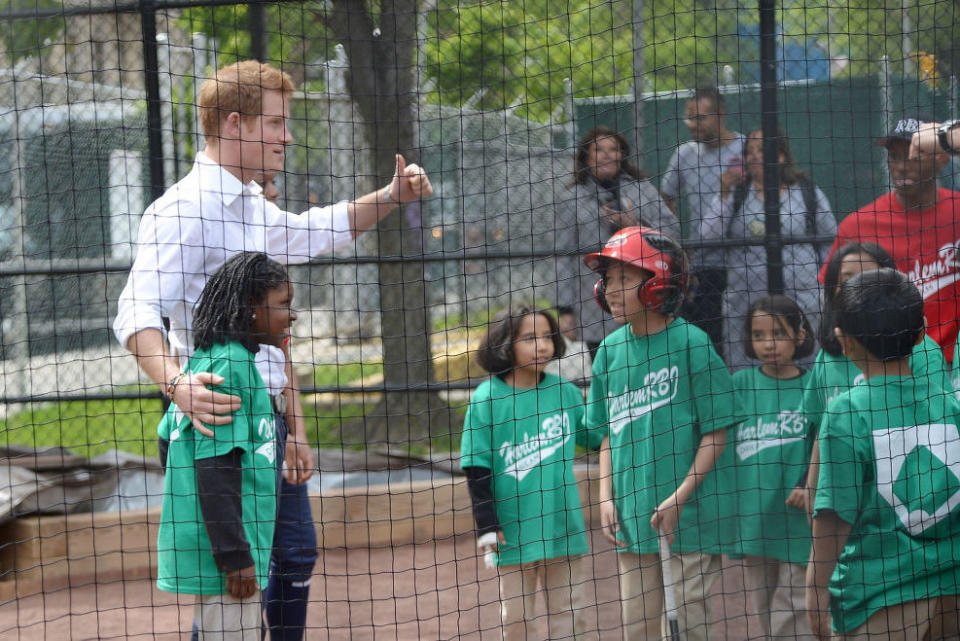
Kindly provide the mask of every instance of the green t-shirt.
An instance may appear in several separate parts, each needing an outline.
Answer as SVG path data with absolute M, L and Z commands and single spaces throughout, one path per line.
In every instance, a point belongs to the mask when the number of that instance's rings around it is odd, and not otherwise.
M 746 418 L 743 423 L 731 429 L 727 448 L 734 456 L 734 466 L 740 551 L 745 554 L 765 557 L 798 564 L 807 564 L 810 548 L 810 529 L 805 511 L 785 505 L 788 496 L 805 474 L 809 463 L 808 444 L 808 424 L 801 411 L 800 407 L 809 371 L 790 379 L 778 379 L 767 376 L 759 368 L 737 371 L 733 376 L 737 406 Z
M 601 343 L 595 359 L 587 407 L 587 425 L 593 434 L 610 437 L 614 495 L 621 525 L 618 537 L 628 544 L 625 550 L 643 554 L 657 554 L 659 547 L 657 533 L 649 525 L 654 509 L 674 492 L 690 470 L 703 434 L 726 428 L 741 420 L 734 412 L 731 376 L 705 333 L 682 319 L 675 319 L 664 331 L 648 336 L 635 336 L 627 324 L 611 334 Z M 719 531 L 725 525 L 718 520 L 721 514 L 720 497 L 730 489 L 718 487 L 716 475 L 710 472 L 682 510 L 673 549 L 679 552 L 722 553 Z
M 170 443 L 167 462 L 161 520 L 158 536 L 158 588 L 168 592 L 194 594 L 220 594 L 225 592 L 225 575 L 216 567 L 198 499 L 194 460 L 226 455 L 236 448 L 243 449 L 241 497 L 245 536 L 250 545 L 260 587 L 266 588 L 276 513 L 277 489 L 277 453 L 275 416 L 269 395 L 254 362 L 254 355 L 237 342 L 216 344 L 209 350 L 198 350 L 190 360 L 189 367 L 194 371 L 211 372 L 223 376 L 225 382 L 211 389 L 241 397 L 242 407 L 233 414 L 233 422 L 214 427 L 215 438 L 206 437 L 195 430 L 189 420 L 172 404 L 163 418 L 158 432 L 169 435 Z
M 849 633 L 883 607 L 939 596 L 960 594 L 960 462 L 960 404 L 952 394 L 932 393 L 926 382 L 915 377 L 873 377 L 833 399 L 825 412 L 819 437 L 821 459 L 814 515 L 827 508 L 853 527 L 830 580 L 831 610 L 835 630 Z
M 833 356 L 822 349 L 817 356 L 804 394 L 803 409 L 806 416 L 811 425 L 811 435 L 815 436 L 819 428 L 821 417 L 830 400 L 863 380 L 862 372 L 845 356 Z M 928 383 L 949 391 L 953 389 L 949 367 L 938 344 L 928 336 L 924 336 L 923 342 L 914 347 L 909 363 L 914 376 L 926 378 Z
M 540 384 L 533 388 L 514 388 L 495 375 L 479 386 L 473 395 L 466 415 L 461 445 L 461 467 L 481 467 L 491 470 L 493 479 L 492 488 L 497 517 L 506 542 L 498 551 L 498 564 L 504 566 L 587 553 L 589 549 L 578 486 L 572 469 L 576 444 L 586 445 L 586 433 L 583 426 L 583 396 L 576 386 L 554 375 L 546 374 Z

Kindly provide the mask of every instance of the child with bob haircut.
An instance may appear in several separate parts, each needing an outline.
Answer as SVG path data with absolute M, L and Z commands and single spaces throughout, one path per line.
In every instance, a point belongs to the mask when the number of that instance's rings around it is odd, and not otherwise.
M 798 304 L 788 297 L 777 295 L 758 299 L 749 307 L 743 329 L 743 347 L 745 355 L 762 363 L 759 367 L 737 371 L 733 376 L 737 405 L 747 419 L 731 431 L 732 467 L 735 478 L 734 504 L 738 527 L 738 552 L 744 555 L 744 581 L 749 606 L 747 622 L 748 635 L 809 641 L 814 639 L 805 618 L 805 566 L 809 555 L 810 539 L 803 489 L 796 482 L 804 476 L 808 462 L 808 425 L 800 408 L 806 380 L 810 374 L 796 363 L 812 353 L 815 344 L 813 330 Z
M 169 441 L 161 521 L 158 536 L 158 588 L 168 592 L 196 595 L 194 615 L 200 638 L 225 638 L 259 641 L 261 633 L 261 588 L 267 584 L 277 507 L 278 457 L 277 428 L 273 404 L 254 362 L 261 345 L 284 346 L 296 314 L 292 309 L 293 289 L 283 266 L 262 253 L 244 252 L 231 257 L 208 281 L 202 292 L 194 318 L 195 351 L 185 371 L 208 371 L 223 377 L 223 382 L 211 389 L 240 397 L 243 405 L 232 415 L 232 423 L 217 426 L 215 437 L 204 436 L 176 406 L 171 404 L 157 431 Z
M 835 639 L 922 639 L 957 638 L 957 596 L 960 592 L 960 512 L 957 508 L 958 474 L 960 470 L 960 405 L 954 396 L 912 374 L 910 356 L 924 334 L 924 309 L 922 295 L 906 276 L 892 269 L 878 269 L 856 275 L 841 286 L 834 300 L 836 335 L 844 354 L 862 371 L 865 380 L 831 400 L 823 417 L 819 437 L 820 462 L 812 525 L 813 542 L 807 572 L 807 607 L 811 627 L 822 640 L 831 636 L 826 610 L 829 603 Z
M 577 386 L 544 371 L 549 362 L 564 355 L 565 344 L 554 316 L 542 310 L 523 306 L 507 308 L 496 315 L 477 351 L 477 362 L 492 375 L 474 392 L 466 415 L 461 445 L 461 465 L 466 475 L 477 526 L 478 548 L 498 567 L 503 639 L 536 639 L 536 591 L 544 593 L 550 639 L 597 639 L 595 628 L 585 620 L 584 581 L 580 556 L 589 552 L 578 486 L 573 471 L 575 445 L 587 446 L 582 395 Z
M 706 639 L 708 615 L 706 597 L 720 572 L 718 489 L 710 473 L 726 444 L 727 428 L 739 421 L 734 412 L 731 376 L 705 333 L 677 316 L 689 282 L 686 256 L 679 244 L 668 236 L 646 228 L 629 227 L 612 236 L 601 251 L 585 256 L 586 266 L 602 275 L 596 286 L 598 304 L 623 326 L 601 342 L 595 358 L 587 408 L 587 427 L 602 438 L 600 494 L 603 535 L 617 548 L 624 639 L 652 639 L 659 636 L 663 602 L 663 585 L 659 555 L 661 532 L 672 545 L 671 570 L 678 580 L 679 628 L 689 641 Z

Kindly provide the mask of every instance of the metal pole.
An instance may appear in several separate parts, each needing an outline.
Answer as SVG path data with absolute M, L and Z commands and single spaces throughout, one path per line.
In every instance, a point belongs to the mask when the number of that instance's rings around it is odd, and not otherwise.
M 162 122 L 158 62 L 156 18 L 154 0 L 141 0 L 139 4 L 141 20 L 145 83 L 147 98 L 147 125 L 151 194 L 151 200 L 159 198 L 165 190 L 164 179 L 164 162 L 162 146 Z
M 250 57 L 261 62 L 265 62 L 267 57 L 267 47 L 265 23 L 264 8 L 262 2 L 251 2 L 247 7 L 248 27 L 250 38 Z
M 176 180 L 178 168 L 177 166 L 175 132 L 173 116 L 172 66 L 172 47 L 170 43 L 168 34 L 160 32 L 157 36 L 158 70 L 158 83 L 160 99 L 162 154 L 164 161 L 164 178 L 165 188 L 171 186 Z
M 780 214 L 780 177 L 777 133 L 778 125 L 778 96 L 776 43 L 776 0 L 760 0 L 761 111 L 763 139 L 764 178 L 765 243 L 767 263 L 768 290 L 770 294 L 782 294 L 784 289 L 782 246 L 780 240 L 781 233 Z
M 28 395 L 28 381 L 31 375 L 29 364 L 29 325 L 27 313 L 27 282 L 25 274 L 12 278 L 13 299 L 10 319 L 9 330 L 2 332 L 3 350 L 3 375 L 6 389 L 15 394 Z M 13 203 L 15 216 L 12 234 L 13 260 L 22 265 L 26 257 L 26 251 L 24 234 L 26 227 L 26 176 L 29 169 L 26 165 L 26 136 L 37 137 L 38 128 L 31 127 L 29 135 L 24 129 L 22 109 L 14 108 L 14 129 L 12 133 L 16 140 L 15 172 L 13 177 L 11 198 Z M 17 83 L 15 78 L 13 83 L 14 105 L 18 102 L 16 97 Z M 8 406 L 3 409 L 10 414 L 18 408 Z M 33 109 L 26 113 L 34 114 Z
M 634 152 L 636 156 L 636 166 L 642 168 L 644 164 L 643 159 L 643 137 L 644 115 L 643 89 L 644 63 L 643 14 L 643 0 L 632 0 L 632 35 L 633 57 L 633 82 L 634 104 L 633 114 L 634 124 Z
M 201 128 L 198 103 L 199 89 L 207 75 L 208 57 L 208 46 L 206 35 L 201 32 L 194 32 L 192 36 L 193 70 L 193 122 L 194 154 L 202 150 L 205 144 Z M 188 163 L 192 163 L 192 159 L 188 159 Z

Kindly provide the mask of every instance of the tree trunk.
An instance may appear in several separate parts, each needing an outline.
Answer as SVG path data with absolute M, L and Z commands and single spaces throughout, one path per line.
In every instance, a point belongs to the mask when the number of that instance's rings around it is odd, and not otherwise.
M 343 44 L 348 58 L 348 89 L 363 119 L 366 137 L 374 152 L 373 172 L 378 186 L 386 185 L 395 173 L 395 153 L 403 153 L 409 162 L 417 161 L 415 132 L 416 118 L 415 56 L 417 19 L 416 0 L 382 0 L 377 22 L 362 0 L 334 0 L 334 10 L 328 22 Z M 432 367 L 428 312 L 423 262 L 382 262 L 378 267 L 385 384 L 389 386 L 426 384 L 432 380 Z M 449 433 L 451 421 L 450 407 L 433 391 L 395 391 L 386 393 L 362 421 L 362 432 L 367 444 L 384 442 L 402 445 Z M 381 222 L 372 233 L 376 234 L 380 256 L 391 258 L 422 256 L 419 225 L 412 227 L 402 207 Z M 360 434 L 358 426 L 346 426 L 345 434 Z

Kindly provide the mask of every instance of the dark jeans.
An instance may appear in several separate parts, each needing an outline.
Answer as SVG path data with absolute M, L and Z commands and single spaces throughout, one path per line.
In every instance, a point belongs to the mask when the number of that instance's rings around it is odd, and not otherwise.
M 273 553 L 271 559 L 271 576 L 279 576 L 284 580 L 296 582 L 306 582 L 310 579 L 318 556 L 316 532 L 308 497 L 307 484 L 293 485 L 286 482 L 281 475 L 279 479 L 278 512 L 275 530 Z M 285 419 L 277 413 L 278 439 L 278 464 L 281 469 L 284 458 L 288 431 Z
M 682 313 L 683 317 L 707 333 L 722 359 L 724 355 L 724 337 L 723 294 L 727 285 L 727 271 L 722 268 L 706 267 L 694 268 L 691 290 L 683 306 Z

